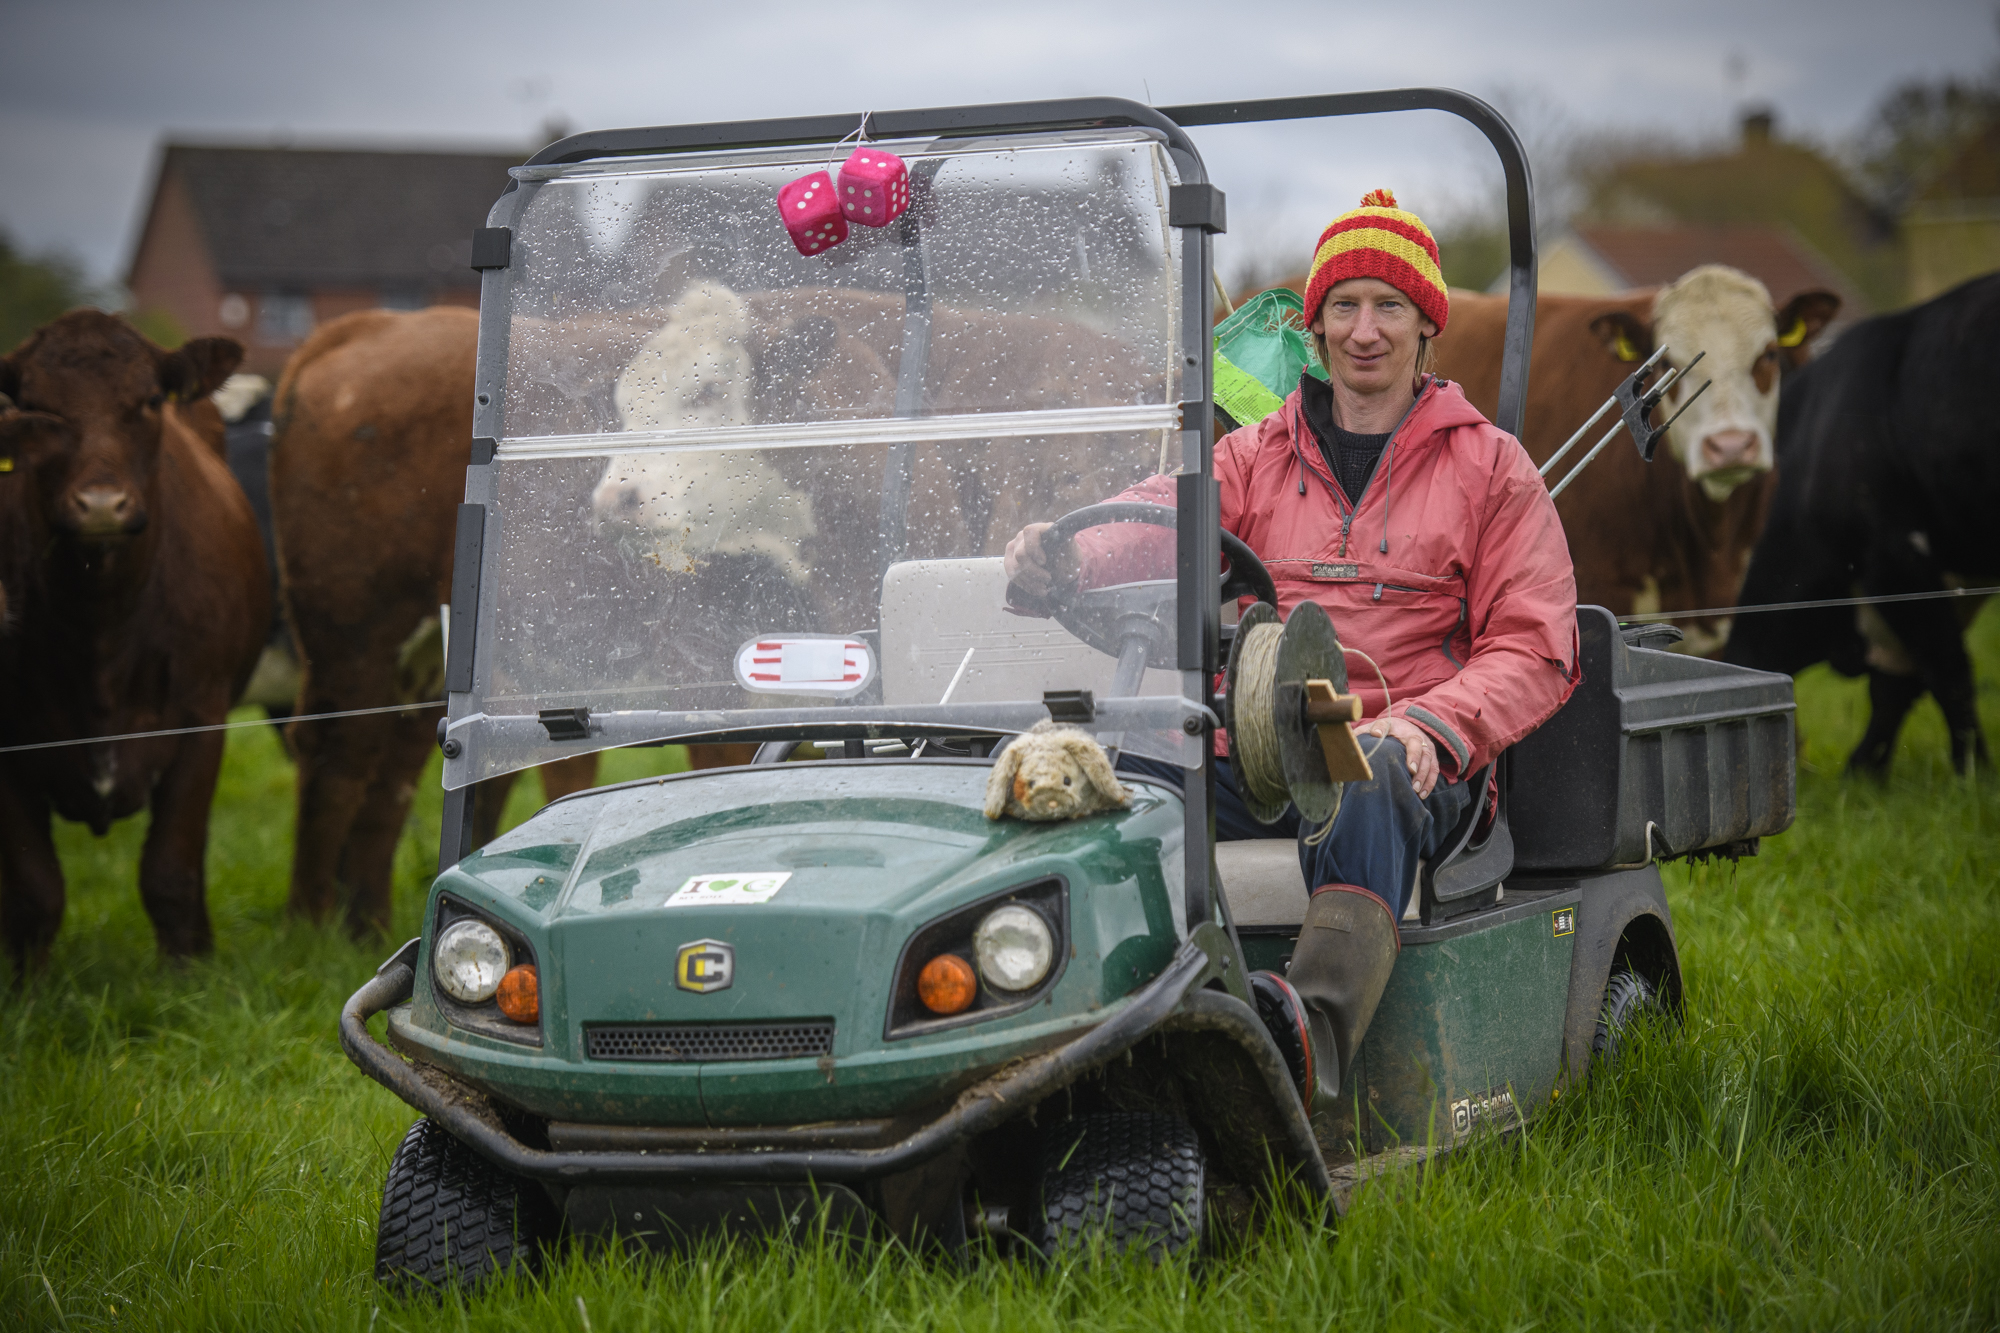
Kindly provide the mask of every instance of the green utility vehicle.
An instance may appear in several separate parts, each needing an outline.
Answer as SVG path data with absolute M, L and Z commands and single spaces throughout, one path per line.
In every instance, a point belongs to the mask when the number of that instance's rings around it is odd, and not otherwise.
M 1214 733 L 1253 707 L 1275 727 L 1300 809 L 1339 794 L 1318 750 L 1307 681 L 1346 678 L 1301 614 L 1263 679 L 1232 668 L 1225 605 L 1276 601 L 1257 555 L 1221 531 L 1211 467 L 1212 244 L 1225 210 L 1184 127 L 1431 107 L 1470 119 L 1497 147 L 1509 180 L 1513 293 L 1499 425 L 1519 430 L 1536 281 L 1527 163 L 1504 120 L 1464 94 L 1420 90 L 1161 110 L 1109 99 L 873 114 L 868 132 L 909 166 L 909 210 L 811 256 L 789 241 L 771 201 L 861 121 L 840 117 L 580 134 L 515 170 L 473 250 L 483 277 L 475 427 L 450 610 L 445 837 L 421 932 L 346 1003 L 341 1040 L 358 1066 L 421 1113 L 388 1171 L 376 1271 L 399 1285 L 480 1280 L 567 1232 L 671 1243 L 710 1231 L 783 1227 L 808 1213 L 844 1230 L 958 1249 L 979 1238 L 1045 1252 L 1089 1232 L 1156 1250 L 1184 1247 L 1282 1182 L 1333 1204 L 1372 1167 L 1515 1123 L 1576 1077 L 1634 1008 L 1679 1006 L 1680 977 L 1659 858 L 1744 851 L 1792 819 L 1790 680 L 1658 651 L 1594 607 L 1580 611 L 1584 685 L 1551 722 L 1474 780 L 1486 792 L 1413 896 L 1391 985 L 1336 1098 L 1302 1072 L 1298 1033 L 1259 1008 L 1258 970 L 1282 975 L 1308 901 L 1293 840 L 1216 843 Z M 1076 723 L 1109 750 L 1181 767 L 1185 788 L 1130 774 L 1130 805 L 1065 821 L 988 818 L 995 750 L 1047 718 Z M 528 766 L 613 746 L 757 741 L 756 762 L 591 790 L 556 802 L 483 848 L 468 846 L 473 785 Z M 1024 523 L 1061 519 L 1052 541 L 1110 523 L 1140 523 L 1155 567 L 1027 615 L 1010 610 L 1001 550 Z M 1139 480 L 1176 475 L 1173 507 L 1102 503 Z

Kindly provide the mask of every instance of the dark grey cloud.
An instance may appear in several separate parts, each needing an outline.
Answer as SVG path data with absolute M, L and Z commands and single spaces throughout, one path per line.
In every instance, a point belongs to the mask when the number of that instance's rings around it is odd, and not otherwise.
M 1884 91 L 1906 78 L 1981 72 L 2000 54 L 1990 0 L 1781 0 L 1622 5 L 1596 0 L 1437 0 L 1421 5 L 1133 0 L 1113 6 L 1050 2 L 961 7 L 879 2 L 737 4 L 384 0 L 305 6 L 218 0 L 141 4 L 8 0 L 0 73 L 0 224 L 32 248 L 66 248 L 104 277 L 124 266 L 156 146 L 164 137 L 315 143 L 525 144 L 550 115 L 580 126 L 645 124 L 1101 93 L 1160 103 L 1439 83 L 1497 97 L 1519 115 L 1531 141 L 1579 129 L 1654 129 L 1695 137 L 1725 134 L 1743 101 L 1770 101 L 1788 126 L 1831 142 L 1853 130 Z M 1480 140 L 1434 116 L 1282 130 L 1207 132 L 1199 137 L 1213 174 L 1231 191 L 1237 253 L 1272 245 L 1374 184 L 1392 184 L 1415 206 L 1446 207 L 1477 196 L 1497 179 Z

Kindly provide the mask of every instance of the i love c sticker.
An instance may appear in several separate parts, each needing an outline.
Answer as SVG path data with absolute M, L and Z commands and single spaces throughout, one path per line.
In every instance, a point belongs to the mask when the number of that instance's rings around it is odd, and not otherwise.
M 773 897 L 791 877 L 791 872 L 719 872 L 692 876 L 664 902 L 666 906 L 703 905 L 737 905 L 763 903 Z

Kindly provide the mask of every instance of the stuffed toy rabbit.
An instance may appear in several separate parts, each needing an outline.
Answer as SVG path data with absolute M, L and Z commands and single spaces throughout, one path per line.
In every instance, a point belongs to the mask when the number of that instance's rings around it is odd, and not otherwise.
M 1015 739 L 996 760 L 987 786 L 985 814 L 994 821 L 1006 816 L 1032 821 L 1064 820 L 1129 805 L 1131 795 L 1116 777 L 1104 748 L 1088 732 L 1046 719 Z

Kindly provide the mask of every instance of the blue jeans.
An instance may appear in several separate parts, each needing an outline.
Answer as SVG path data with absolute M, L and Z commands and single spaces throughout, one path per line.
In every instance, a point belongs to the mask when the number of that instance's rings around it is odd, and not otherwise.
M 1238 791 L 1230 761 L 1217 759 L 1216 824 L 1218 841 L 1298 837 L 1300 862 L 1307 890 L 1335 882 L 1364 888 L 1382 898 L 1399 922 L 1412 893 L 1418 860 L 1434 858 L 1444 838 L 1456 827 L 1471 802 L 1471 793 L 1465 784 L 1439 781 L 1428 798 L 1418 798 L 1412 788 L 1403 745 L 1392 738 L 1382 738 L 1370 757 L 1375 777 L 1368 782 L 1347 784 L 1332 832 L 1315 846 L 1306 845 L 1298 814 L 1289 805 L 1276 824 L 1261 824 L 1251 816 Z M 1123 754 L 1117 768 L 1182 787 L 1188 771 L 1174 765 Z

